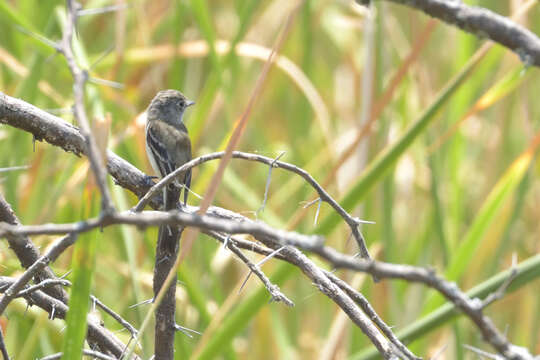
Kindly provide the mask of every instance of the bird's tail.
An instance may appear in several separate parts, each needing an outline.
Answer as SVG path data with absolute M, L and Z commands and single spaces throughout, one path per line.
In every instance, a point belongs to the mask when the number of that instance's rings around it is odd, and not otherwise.
M 163 251 L 162 256 L 169 256 L 174 258 L 178 250 L 178 246 L 181 229 L 177 226 L 165 225 L 159 226 L 158 241 L 158 253 L 160 249 Z M 179 200 L 181 189 L 172 184 L 164 189 L 164 210 L 167 211 L 172 210 L 177 208 Z

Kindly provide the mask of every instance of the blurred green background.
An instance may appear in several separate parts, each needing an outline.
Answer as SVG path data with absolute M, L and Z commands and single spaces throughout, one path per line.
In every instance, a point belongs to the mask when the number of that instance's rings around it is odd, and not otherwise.
M 373 255 L 383 261 L 433 267 L 467 291 L 509 268 L 514 253 L 520 262 L 529 258 L 530 275 L 513 286 L 506 297 L 485 311 L 513 343 L 540 353 L 540 304 L 538 223 L 540 190 L 536 152 L 540 112 L 538 70 L 525 68 L 516 55 L 496 44 L 473 64 L 470 60 L 484 43 L 472 36 L 431 19 L 417 11 L 385 2 L 375 2 L 373 16 L 351 1 L 143 1 L 129 1 L 120 11 L 80 16 L 76 49 L 81 66 L 89 70 L 91 81 L 87 87 L 87 111 L 92 119 L 111 117 L 109 148 L 145 172 L 152 174 L 144 149 L 144 122 L 139 118 L 156 92 L 165 88 L 178 88 L 197 103 L 184 118 L 193 140 L 194 156 L 222 150 L 251 96 L 261 69 L 288 16 L 295 15 L 279 58 L 270 73 L 252 113 L 238 149 L 274 157 L 286 151 L 281 159 L 306 169 L 353 214 L 377 223 L 361 227 Z M 368 340 L 301 272 L 274 259 L 262 267 L 297 305 L 293 308 L 268 303 L 269 295 L 253 275 L 240 294 L 237 288 L 249 271 L 211 238 L 200 235 L 179 272 L 177 323 L 204 333 L 191 339 L 180 333 L 176 336 L 176 358 L 273 359 L 364 359 L 372 357 Z M 39 39 L 60 40 L 65 17 L 63 1 L 0 0 L 0 89 L 72 122 L 72 79 L 63 57 Z M 2 125 L 0 129 L 0 168 L 27 165 L 29 169 L 0 173 L 0 190 L 24 224 L 78 221 L 83 215 L 83 190 L 88 177 L 88 162 L 45 143 L 33 143 L 31 134 Z M 475 358 L 462 344 L 468 344 L 492 351 L 469 320 L 462 317 L 434 317 L 432 322 L 417 322 L 444 303 L 424 286 L 386 280 L 374 285 L 371 279 L 345 270 L 337 274 L 360 289 L 384 320 L 406 339 L 414 353 L 427 358 L 446 347 L 439 359 Z M 149 306 L 128 307 L 152 297 L 152 270 L 157 229 L 140 230 L 116 225 L 96 234 L 97 251 L 91 292 L 138 328 Z M 316 204 L 304 211 L 303 204 L 316 198 L 313 189 L 292 174 L 277 170 L 273 171 L 266 210 L 258 216 L 272 226 L 327 235 L 327 244 L 352 255 L 357 251 L 344 224 L 323 204 L 315 226 Z M 1 322 L 9 350 L 15 359 L 34 359 L 62 350 L 64 322 L 47 320 L 47 314 L 18 300 L 12 303 Z M 268 166 L 234 159 L 228 168 L 214 204 L 253 217 L 263 201 Z M 517 20 L 538 35 L 540 10 L 532 1 L 466 1 L 506 15 L 525 10 Z M 0 244 L 0 274 L 13 277 L 21 273 L 19 262 L 3 240 Z M 208 163 L 193 171 L 193 190 L 202 196 L 218 163 Z M 117 208 L 133 207 L 136 197 L 109 181 Z M 71 267 L 71 249 L 52 265 L 58 275 L 68 272 Z M 152 330 L 146 332 L 138 350 L 146 359 L 152 354 Z M 104 314 L 104 324 L 126 342 L 130 335 Z M 83 1 L 84 10 L 125 3 L 118 1 Z M 56 237 L 38 235 L 32 239 L 43 251 Z M 345 160 L 343 154 L 356 139 L 359 143 Z M 122 88 L 101 84 L 100 78 L 120 83 Z M 261 257 L 248 252 L 254 262 Z M 319 266 L 330 267 L 314 257 Z M 191 195 L 191 205 L 200 201 Z

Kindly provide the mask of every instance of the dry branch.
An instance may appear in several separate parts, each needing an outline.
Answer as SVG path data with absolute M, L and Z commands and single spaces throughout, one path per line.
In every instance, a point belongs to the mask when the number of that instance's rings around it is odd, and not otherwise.
M 173 211 L 168 213 L 147 211 L 142 213 L 128 212 L 108 214 L 92 219 L 72 224 L 26 226 L 5 224 L 1 225 L 0 235 L 14 236 L 28 234 L 59 234 L 86 231 L 92 228 L 117 224 L 130 224 L 144 227 L 170 224 L 199 227 L 206 233 L 219 233 L 223 242 L 227 234 L 248 233 L 267 246 L 245 244 L 231 238 L 233 245 L 268 255 L 274 249 L 287 245 L 276 257 L 287 261 L 299 267 L 312 280 L 319 290 L 339 305 L 347 314 L 366 334 L 385 358 L 391 358 L 397 356 L 414 359 L 415 355 L 405 352 L 395 337 L 383 334 L 366 314 L 356 303 L 362 304 L 357 294 L 352 292 L 319 268 L 302 253 L 296 247 L 314 252 L 334 266 L 367 273 L 379 278 L 396 278 L 414 282 L 420 282 L 437 290 L 464 312 L 481 331 L 485 339 L 489 343 L 501 354 L 510 359 L 533 359 L 527 350 L 511 344 L 502 333 L 498 331 L 489 318 L 482 314 L 482 307 L 475 307 L 475 299 L 470 299 L 454 285 L 439 277 L 431 270 L 412 266 L 391 264 L 356 258 L 342 254 L 329 247 L 323 246 L 322 239 L 274 229 L 260 222 L 256 222 L 230 211 L 214 207 L 204 216 L 194 214 L 197 208 L 187 207 L 182 211 Z M 77 153 L 85 153 L 85 148 L 77 129 L 67 125 L 61 120 L 48 115 L 45 122 L 48 131 L 43 131 L 39 119 L 40 110 L 18 100 L 2 95 L 0 99 L 0 121 L 32 132 L 37 131 L 42 138 Z M 134 192 L 141 198 L 152 185 L 145 174 L 115 155 L 109 152 L 108 169 L 118 184 Z M 321 198 L 333 206 L 339 206 L 315 181 L 307 172 L 292 165 L 256 155 L 234 152 L 235 157 L 274 165 L 301 175 L 318 193 Z M 54 137 L 58 126 L 68 135 L 60 140 Z M 358 221 L 345 212 L 342 216 L 347 219 L 356 226 Z M 152 197 L 151 206 L 159 206 L 159 197 Z M 219 154 L 210 154 L 210 157 L 219 158 Z M 202 163 L 203 157 L 193 161 Z M 18 108 L 15 104 L 21 105 L 24 111 Z M 29 114 L 28 118 L 21 114 Z M 196 166 L 193 162 L 188 166 Z
M 463 1 L 441 0 L 386 0 L 423 11 L 427 14 L 449 24 L 457 26 L 459 29 L 472 34 L 482 39 L 487 38 L 515 52 L 526 66 L 535 66 L 540 67 L 540 38 L 531 31 L 503 16 L 484 8 L 466 5 Z

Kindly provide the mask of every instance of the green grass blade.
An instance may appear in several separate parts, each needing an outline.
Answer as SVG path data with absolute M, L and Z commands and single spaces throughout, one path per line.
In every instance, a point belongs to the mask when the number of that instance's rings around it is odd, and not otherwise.
M 416 321 L 401 331 L 396 332 L 396 336 L 405 343 L 409 343 L 417 339 L 439 327 L 459 315 L 456 311 L 453 304 L 446 303 L 428 315 Z M 540 254 L 538 254 L 522 262 L 516 266 L 518 274 L 507 289 L 507 294 L 511 293 L 530 283 L 540 277 Z M 500 288 L 500 287 L 509 277 L 511 270 L 505 270 L 476 286 L 466 293 L 471 298 L 483 298 Z M 349 360 L 365 360 L 378 358 L 379 354 L 374 347 L 359 353 L 351 356 Z
M 211 338 L 201 352 L 197 359 L 202 360 L 213 359 L 220 354 L 225 345 L 230 343 L 248 324 L 253 317 L 268 301 L 270 297 L 266 288 L 261 285 L 257 290 L 246 299 L 230 314 L 226 318 L 221 326 Z M 280 263 L 270 278 L 271 282 L 279 286 L 290 276 L 294 273 L 291 265 L 284 263 Z
M 63 350 L 63 359 L 81 359 L 83 346 L 86 335 L 87 319 L 86 319 L 89 308 L 89 298 L 96 253 L 96 242 L 95 230 L 80 236 L 76 243 L 73 258 L 73 276 L 71 294 L 69 302 L 69 309 L 66 320 L 67 328 L 65 335 Z
M 396 162 L 399 157 L 404 153 L 418 136 L 423 133 L 424 129 L 434 120 L 435 116 L 441 108 L 460 86 L 480 61 L 481 57 L 476 57 L 471 60 L 445 87 L 438 95 L 433 103 L 408 129 L 397 142 L 389 146 L 372 161 L 364 171 L 360 177 L 343 198 L 340 203 L 346 211 L 351 211 L 366 195 L 373 185 L 377 183 Z M 320 225 L 316 228 L 315 233 L 326 235 L 333 231 L 341 219 L 337 213 L 333 212 L 321 221 Z
M 95 264 L 95 260 L 97 247 L 97 230 L 94 230 L 80 235 L 74 246 L 74 250 L 72 258 L 72 266 L 73 272 L 72 285 L 69 303 L 69 308 L 66 318 L 67 327 L 64 340 L 63 349 L 63 359 L 72 360 L 76 360 L 81 359 L 84 342 L 86 337 L 87 327 L 87 316 L 89 309 L 90 297 L 90 291 Z M 92 189 L 87 188 L 84 192 L 83 201 L 84 201 L 83 218 L 88 218 L 91 214 L 96 213 L 99 208 L 99 201 L 97 196 L 91 196 Z M 98 191 L 95 187 L 93 190 Z
M 445 274 L 445 278 L 451 281 L 458 280 L 466 270 L 471 261 L 475 257 L 475 252 L 480 245 L 488 228 L 497 217 L 502 207 L 514 192 L 522 180 L 533 158 L 533 151 L 529 149 L 519 157 L 514 162 L 498 182 L 488 196 L 485 201 L 474 220 L 470 228 L 454 254 Z M 437 294 L 435 297 L 431 297 L 425 307 L 428 313 L 444 302 L 442 296 Z

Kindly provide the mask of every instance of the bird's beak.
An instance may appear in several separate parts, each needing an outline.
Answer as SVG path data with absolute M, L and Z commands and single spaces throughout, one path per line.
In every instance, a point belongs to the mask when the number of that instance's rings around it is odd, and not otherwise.
M 195 104 L 195 101 L 188 100 L 186 104 L 186 108 L 187 107 L 191 106 Z

